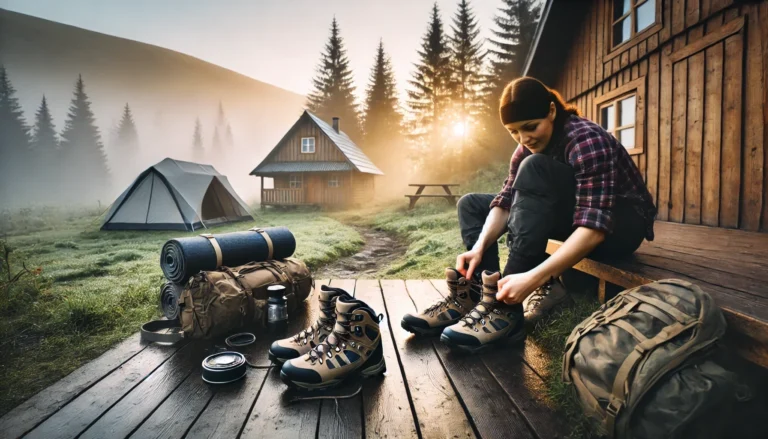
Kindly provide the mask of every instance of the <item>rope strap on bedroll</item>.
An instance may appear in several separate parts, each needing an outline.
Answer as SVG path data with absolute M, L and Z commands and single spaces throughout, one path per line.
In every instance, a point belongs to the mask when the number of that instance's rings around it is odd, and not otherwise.
M 253 231 L 259 233 L 265 240 L 267 244 L 268 248 L 268 260 L 272 260 L 274 254 L 272 241 L 267 233 L 261 228 L 251 228 L 250 231 Z
M 215 252 L 216 258 L 216 268 L 222 267 L 223 262 L 223 258 L 221 248 L 219 244 L 215 238 L 212 234 L 201 234 L 202 237 L 207 238 L 213 247 Z M 271 253 L 271 244 L 270 246 L 270 255 Z
M 155 342 L 174 343 L 183 339 L 184 338 L 184 334 L 181 330 L 178 320 L 156 320 L 145 323 L 141 327 L 141 340 L 149 342 Z M 155 332 L 164 329 L 177 329 L 177 332 L 167 333 L 161 333 Z

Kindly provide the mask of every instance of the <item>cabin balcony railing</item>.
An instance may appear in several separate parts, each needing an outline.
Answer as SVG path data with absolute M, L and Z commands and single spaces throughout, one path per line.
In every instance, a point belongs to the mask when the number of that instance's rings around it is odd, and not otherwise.
M 300 188 L 298 189 L 266 189 L 262 190 L 262 198 L 261 205 L 294 205 L 305 204 L 305 190 Z

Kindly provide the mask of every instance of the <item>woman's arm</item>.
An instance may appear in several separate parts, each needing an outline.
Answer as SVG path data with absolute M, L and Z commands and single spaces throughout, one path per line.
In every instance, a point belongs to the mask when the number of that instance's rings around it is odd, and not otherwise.
M 461 254 L 457 257 L 456 268 L 465 278 L 471 278 L 475 270 L 482 259 L 483 253 L 497 240 L 507 231 L 507 222 L 509 215 L 509 210 L 497 206 L 492 208 L 485 222 L 482 230 L 477 241 L 471 250 Z M 464 269 L 466 263 L 469 268 Z
M 580 261 L 605 240 L 605 231 L 584 227 L 578 227 L 555 253 L 536 267 L 528 272 L 506 276 L 499 281 L 498 287 L 497 300 L 510 304 L 520 303 L 537 288 L 553 277 L 557 276 Z

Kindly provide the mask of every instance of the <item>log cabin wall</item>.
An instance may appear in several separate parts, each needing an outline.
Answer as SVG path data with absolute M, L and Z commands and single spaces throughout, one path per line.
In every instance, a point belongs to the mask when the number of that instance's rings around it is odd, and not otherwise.
M 658 14 L 656 23 L 612 51 L 613 0 L 582 1 L 583 17 L 575 32 L 559 73 L 547 79 L 567 100 L 578 107 L 586 117 L 599 123 L 600 104 L 631 89 L 637 92 L 635 131 L 636 150 L 633 156 L 657 205 L 659 220 L 750 230 L 768 230 L 768 85 L 768 1 L 700 0 L 654 0 Z M 528 74 L 543 77 L 548 66 L 534 62 Z M 537 47 L 537 51 L 553 50 L 550 44 Z
M 277 149 L 271 157 L 270 162 L 286 162 L 309 161 L 334 162 L 347 162 L 346 158 L 323 132 L 306 116 L 300 125 L 294 129 L 290 136 L 278 145 Z M 313 137 L 315 140 L 315 153 L 302 153 L 301 148 L 301 143 L 303 137 Z

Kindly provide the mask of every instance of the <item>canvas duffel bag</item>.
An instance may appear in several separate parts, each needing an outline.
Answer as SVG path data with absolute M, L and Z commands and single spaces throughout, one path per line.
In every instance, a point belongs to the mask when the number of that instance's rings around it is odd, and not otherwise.
M 274 285 L 285 285 L 289 313 L 296 309 L 298 305 L 310 295 L 314 284 L 311 274 L 304 262 L 293 258 L 250 263 L 233 268 L 223 267 L 213 271 L 201 271 L 190 278 L 179 299 L 179 320 L 158 320 L 142 325 L 142 338 L 149 341 L 174 342 L 184 337 L 197 339 L 214 337 L 228 333 L 241 328 L 264 328 L 266 323 L 266 311 L 268 295 L 267 287 Z M 155 331 L 166 328 L 174 328 L 181 327 L 181 333 L 161 334 Z
M 606 303 L 574 329 L 567 340 L 563 364 L 563 380 L 571 385 L 582 407 L 600 434 L 618 438 L 647 438 L 720 437 L 729 413 L 744 396 L 745 388 L 739 384 L 738 375 L 725 369 L 715 360 L 726 326 L 724 316 L 711 297 L 694 284 L 678 280 L 663 280 L 624 291 Z

